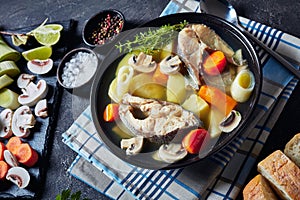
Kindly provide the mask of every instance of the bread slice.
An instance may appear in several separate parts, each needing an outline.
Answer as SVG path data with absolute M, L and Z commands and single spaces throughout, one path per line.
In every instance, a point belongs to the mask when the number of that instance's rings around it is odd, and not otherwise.
M 297 165 L 293 162 L 281 151 L 275 151 L 263 160 L 258 163 L 258 170 L 271 184 L 274 189 L 278 194 L 281 198 L 289 200 L 300 200 L 300 170 Z
M 246 200 L 277 200 L 277 198 L 273 192 L 268 182 L 262 175 L 259 174 L 252 179 L 249 182 L 245 187 L 243 191 L 243 199 Z
M 300 166 L 300 133 L 298 133 L 287 143 L 285 147 L 284 152 L 299 168 Z

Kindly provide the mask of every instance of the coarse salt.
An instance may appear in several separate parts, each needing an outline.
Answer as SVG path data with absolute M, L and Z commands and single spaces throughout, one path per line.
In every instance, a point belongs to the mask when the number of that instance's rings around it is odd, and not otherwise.
M 96 71 L 97 65 L 97 57 L 93 53 L 89 53 L 80 51 L 80 52 L 76 53 L 70 60 L 70 61 L 65 63 L 65 67 L 63 68 L 62 79 L 63 84 L 67 87 L 77 87 L 82 85 L 89 81 L 92 77 Z

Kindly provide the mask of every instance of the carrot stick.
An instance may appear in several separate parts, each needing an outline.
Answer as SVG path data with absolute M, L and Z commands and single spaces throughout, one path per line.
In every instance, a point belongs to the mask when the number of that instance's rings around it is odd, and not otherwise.
M 22 143 L 24 144 L 20 144 L 20 145 L 17 152 L 16 157 L 18 161 L 28 167 L 32 167 L 38 160 L 38 155 L 36 151 L 27 143 Z
M 4 160 L 4 152 L 6 149 L 6 147 L 4 143 L 0 142 L 0 161 Z
M 16 155 L 19 147 L 22 143 L 22 140 L 18 137 L 14 136 L 12 137 L 8 140 L 8 141 L 6 145 L 7 149 L 14 155 Z
M 237 103 L 234 99 L 227 95 L 223 92 L 217 88 L 210 86 L 206 85 L 202 85 L 198 93 L 198 95 L 206 101 L 213 106 L 217 107 L 216 108 L 227 116 L 237 104 Z
M 7 173 L 9 169 L 9 165 L 4 161 L 1 160 L 0 163 L 0 180 L 6 179 L 5 178 Z

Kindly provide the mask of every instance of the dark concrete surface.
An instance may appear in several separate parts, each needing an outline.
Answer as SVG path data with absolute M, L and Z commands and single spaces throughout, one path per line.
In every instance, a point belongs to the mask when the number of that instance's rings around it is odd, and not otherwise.
M 47 16 L 50 22 L 73 19 L 78 21 L 77 30 L 73 33 L 80 36 L 82 27 L 85 20 L 100 10 L 113 8 L 121 11 L 129 23 L 129 27 L 133 27 L 154 18 L 158 17 L 161 12 L 168 2 L 167 0 L 137 1 L 123 0 L 125 1 L 105 0 L 89 0 L 85 1 L 77 0 L 47 0 L 43 1 L 35 0 L 22 0 L 24 1 L 13 0 L 7 1 L 1 0 L 0 15 L 0 26 L 4 29 L 16 29 L 41 23 Z M 65 189 L 70 189 L 73 191 L 82 191 L 82 197 L 93 199 L 108 199 L 87 185 L 79 181 L 67 173 L 68 168 L 76 156 L 74 152 L 61 142 L 61 135 L 72 123 L 88 103 L 88 99 L 64 90 L 59 111 L 57 125 L 54 132 L 52 144 L 50 144 L 49 161 L 46 171 L 46 176 L 43 185 L 40 199 L 50 200 L 55 198 L 56 195 Z M 229 0 L 237 10 L 238 14 L 271 26 L 289 33 L 296 36 L 300 37 L 300 1 L 290 0 L 266 0 L 262 1 L 252 0 L 245 1 L 241 0 Z M 267 143 L 264 148 L 262 153 L 258 160 L 264 157 L 276 149 L 283 149 L 284 145 L 295 133 L 300 132 L 300 86 L 298 85 L 287 104 L 277 123 L 272 131 Z M 79 36 L 77 41 L 73 41 L 74 47 L 82 43 L 81 39 Z M 257 174 L 255 166 L 248 178 L 250 178 Z

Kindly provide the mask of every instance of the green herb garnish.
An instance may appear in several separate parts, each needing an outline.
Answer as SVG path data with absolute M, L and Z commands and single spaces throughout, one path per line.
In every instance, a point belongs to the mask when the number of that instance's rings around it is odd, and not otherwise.
M 131 52 L 134 50 L 141 51 L 147 54 L 154 54 L 157 50 L 161 49 L 171 42 L 177 35 L 177 32 L 183 29 L 188 23 L 188 22 L 184 20 L 184 21 L 179 24 L 171 25 L 164 25 L 159 28 L 154 30 L 150 29 L 146 32 L 139 32 L 141 33 L 135 35 L 135 39 L 132 41 L 127 40 L 124 44 L 120 43 L 115 47 L 119 49 L 120 53 L 125 52 Z
M 59 193 L 56 197 L 56 200 L 80 200 L 81 195 L 81 191 L 77 191 L 77 192 L 71 194 L 71 190 L 67 189 L 68 190 L 63 190 L 60 195 Z M 89 200 L 85 198 L 84 200 Z

